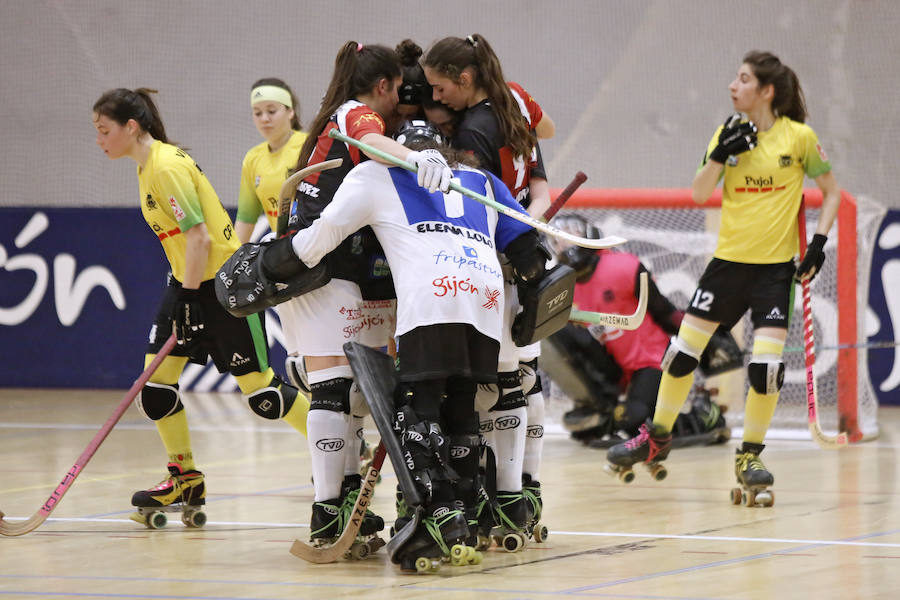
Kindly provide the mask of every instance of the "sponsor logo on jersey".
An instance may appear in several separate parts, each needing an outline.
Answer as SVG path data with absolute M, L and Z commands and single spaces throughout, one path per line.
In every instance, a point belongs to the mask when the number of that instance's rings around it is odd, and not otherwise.
M 745 185 L 741 187 L 735 187 L 734 190 L 737 193 L 766 193 L 774 191 L 785 190 L 785 185 L 777 186 L 774 185 L 774 177 L 771 175 L 767 177 L 754 177 L 746 174 L 745 178 Z
M 170 196 L 168 200 L 171 207 L 176 220 L 180 221 L 184 219 L 186 215 L 178 202 L 174 196 Z
M 479 295 L 479 288 L 468 277 L 464 279 L 459 279 L 455 276 L 445 276 L 433 279 L 432 284 L 434 289 L 433 295 L 437 297 L 455 297 L 459 295 Z
M 779 158 L 779 166 L 783 168 L 790 167 L 793 163 L 793 158 L 789 155 L 781 155 Z
M 485 285 L 484 293 L 487 300 L 481 307 L 488 310 L 495 309 L 495 311 L 499 311 L 499 300 L 501 291 L 498 288 L 493 290 L 486 286 Z
M 302 181 L 297 187 L 298 192 L 312 198 L 319 198 L 320 188 L 316 186 L 305 181 Z
M 344 448 L 344 440 L 341 438 L 327 438 L 318 440 L 315 444 L 317 449 L 324 452 L 337 452 Z
M 148 194 L 146 196 L 146 206 L 148 210 L 154 210 L 158 207 L 156 202 L 152 197 L 152 195 Z
M 784 314 L 780 311 L 777 306 L 773 307 L 766 317 L 766 319 L 771 320 L 778 320 L 782 321 L 786 318 Z
M 478 254 L 476 250 L 472 247 L 463 245 L 462 247 L 464 252 L 465 256 L 471 258 L 478 258 Z
M 420 233 L 449 233 L 469 239 L 483 244 L 490 248 L 494 248 L 493 240 L 488 236 L 477 231 L 440 222 L 429 222 L 427 223 L 419 223 L 416 230 Z
M 449 263 L 457 265 L 457 269 L 467 268 L 476 271 L 482 272 L 497 278 L 502 278 L 502 272 L 493 266 L 477 260 L 477 255 L 471 247 L 463 246 L 466 255 L 448 254 L 442 249 L 433 255 L 435 265 Z M 465 250 L 468 249 L 471 253 Z
M 361 115 L 356 119 L 354 123 L 354 127 L 360 127 L 366 123 L 374 123 L 378 125 L 383 131 L 385 128 L 384 121 L 378 114 L 369 112 L 371 113 L 365 113 Z
M 738 156 L 733 155 L 728 157 L 726 161 L 727 166 L 735 167 L 739 164 L 739 160 Z

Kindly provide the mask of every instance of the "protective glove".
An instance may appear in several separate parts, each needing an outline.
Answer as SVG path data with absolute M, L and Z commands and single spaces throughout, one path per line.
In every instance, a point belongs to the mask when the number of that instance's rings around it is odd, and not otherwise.
M 426 149 L 421 151 L 411 151 L 406 157 L 406 161 L 417 167 L 418 185 L 433 193 L 438 190 L 445 193 L 449 190 L 449 185 L 453 175 L 448 163 L 440 152 L 435 149 Z
M 188 289 L 181 287 L 172 313 L 173 327 L 178 345 L 186 345 L 200 338 L 204 329 L 203 311 L 200 302 L 200 289 Z
M 720 133 L 717 146 L 709 153 L 709 159 L 724 165 L 729 156 L 734 156 L 754 148 L 757 144 L 757 127 L 751 122 L 740 123 L 741 116 L 739 113 L 735 113 L 726 120 Z
M 825 259 L 824 246 L 827 240 L 827 236 L 818 233 L 813 236 L 812 240 L 808 245 L 806 253 L 796 271 L 795 279 L 802 280 L 808 277 L 810 284 L 821 268 Z

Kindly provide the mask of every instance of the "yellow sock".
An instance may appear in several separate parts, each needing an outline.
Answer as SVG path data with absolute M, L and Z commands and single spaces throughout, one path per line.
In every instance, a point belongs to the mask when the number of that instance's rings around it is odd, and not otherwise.
M 170 462 L 175 462 L 180 464 L 184 470 L 191 470 L 195 468 L 191 447 L 189 429 L 185 412 L 183 409 L 174 414 L 155 421 L 156 427 L 163 442 Z
M 297 390 L 297 395 L 291 408 L 281 419 L 290 425 L 305 436 L 307 436 L 307 418 L 310 404 L 308 398 L 299 390 Z M 256 372 L 236 377 L 239 386 L 245 395 L 249 395 L 264 387 L 270 386 L 275 375 L 273 370 L 270 368 L 263 372 Z
M 779 393 L 767 394 L 760 394 L 750 385 L 748 392 L 745 407 L 743 441 L 753 443 L 762 444 L 773 416 L 779 397 Z M 754 341 L 751 361 L 759 359 L 767 361 L 780 360 L 785 342 L 776 338 L 756 335 Z
M 667 372 L 663 372 L 659 387 L 656 406 L 653 419 L 653 424 L 671 432 L 679 413 L 691 389 L 694 379 L 693 372 L 681 377 L 675 377 Z M 712 335 L 713 331 L 707 332 L 686 322 L 682 322 L 675 342 L 682 348 L 699 357 Z

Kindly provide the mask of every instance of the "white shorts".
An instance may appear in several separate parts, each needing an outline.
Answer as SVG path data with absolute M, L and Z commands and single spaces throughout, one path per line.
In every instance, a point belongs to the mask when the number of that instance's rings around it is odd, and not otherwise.
M 282 304 L 279 316 L 283 313 L 290 313 L 286 322 L 292 325 L 284 330 L 287 349 L 296 351 L 300 356 L 343 356 L 343 344 L 349 341 L 359 341 L 358 337 L 359 329 L 354 325 L 361 317 L 360 304 L 362 300 L 359 288 L 356 283 L 340 279 L 332 279 L 329 283 L 320 288 Z
M 375 348 L 381 348 L 387 346 L 395 331 L 396 321 L 397 300 L 362 300 L 360 304 L 362 315 L 358 322 L 359 331 L 357 342 Z

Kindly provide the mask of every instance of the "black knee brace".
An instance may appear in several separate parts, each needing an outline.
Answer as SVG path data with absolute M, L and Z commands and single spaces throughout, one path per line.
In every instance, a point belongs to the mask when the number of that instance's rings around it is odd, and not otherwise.
M 526 398 L 521 386 L 521 378 L 518 370 L 515 371 L 498 373 L 498 382 L 500 389 L 499 401 L 489 410 L 493 411 L 498 410 L 505 411 L 527 406 Z
M 538 357 L 528 361 L 519 363 L 519 369 L 521 380 L 522 389 L 526 397 L 543 392 L 541 378 L 538 372 Z
M 289 412 L 297 396 L 298 390 L 275 376 L 268 386 L 255 391 L 247 396 L 247 400 L 253 412 L 264 418 L 274 420 L 281 419 Z
M 151 382 L 147 382 L 135 400 L 138 409 L 148 418 L 155 421 L 175 414 L 184 408 L 180 398 L 178 383 L 171 385 Z
M 783 386 L 785 370 L 785 364 L 779 359 L 767 361 L 754 357 L 748 365 L 748 378 L 751 385 L 757 393 L 766 395 L 777 393 Z
M 674 377 L 683 377 L 693 372 L 699 364 L 698 357 L 682 349 L 680 340 L 677 338 L 668 345 L 660 366 L 661 370 L 668 373 Z
M 310 410 L 329 410 L 335 412 L 350 413 L 350 394 L 353 380 L 349 378 L 335 378 L 310 385 L 311 391 Z

